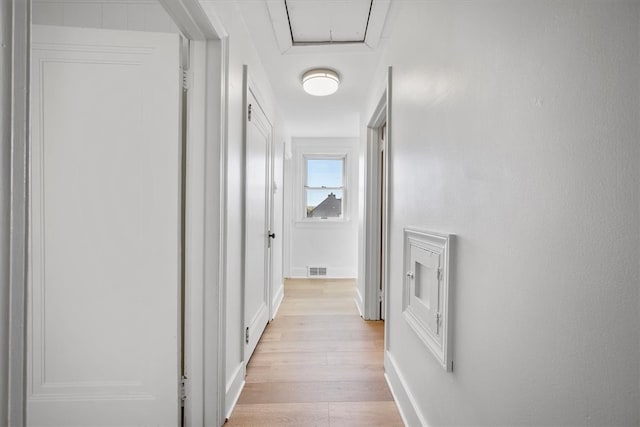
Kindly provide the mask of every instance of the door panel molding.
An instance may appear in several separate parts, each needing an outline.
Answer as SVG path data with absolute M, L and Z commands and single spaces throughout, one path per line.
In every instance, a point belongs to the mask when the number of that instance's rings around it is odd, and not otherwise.
M 7 338 L 6 358 L 0 369 L 0 380 L 6 378 L 7 387 L 0 390 L 0 424 L 26 425 L 26 335 L 27 207 L 27 154 L 29 150 L 29 112 L 31 29 L 30 16 L 31 0 L 20 1 L 9 0 L 0 7 L 2 26 L 9 49 L 3 49 L 3 59 L 8 59 L 2 73 L 2 135 L 12 135 L 10 145 L 2 157 L 3 163 L 12 165 L 3 170 L 11 179 L 2 180 L 3 193 L 2 207 L 7 219 L 6 228 L 2 227 L 2 238 L 7 240 L 7 250 L 2 252 L 2 266 L 6 266 L 7 275 L 0 285 L 7 292 L 6 318 L 0 319 L 2 332 Z M 190 119 L 190 146 L 197 138 L 191 130 L 200 126 L 206 131 L 207 170 L 216 171 L 207 175 L 205 183 L 190 182 L 188 186 L 196 191 L 199 185 L 205 184 L 207 189 L 206 226 L 207 236 L 219 236 L 214 243 L 209 237 L 205 238 L 205 252 L 210 260 L 219 258 L 218 266 L 208 261 L 205 273 L 206 288 L 198 298 L 195 291 L 192 296 L 202 302 L 205 315 L 201 326 L 204 337 L 202 358 L 210 366 L 217 367 L 206 371 L 203 380 L 204 389 L 195 388 L 190 390 L 189 401 L 217 402 L 217 405 L 207 404 L 202 414 L 205 426 L 224 423 L 224 382 L 217 379 L 224 378 L 225 356 L 224 352 L 226 308 L 224 302 L 226 274 L 225 269 L 226 221 L 226 173 L 229 41 L 227 32 L 218 17 L 209 10 L 206 14 L 197 0 L 159 0 L 186 37 L 206 41 L 206 52 L 201 72 L 206 73 L 206 108 L 190 108 L 206 117 L 206 123 Z M 187 416 L 187 426 L 192 425 L 190 420 L 199 418 Z M 12 93 L 11 88 L 22 88 Z
M 179 416 L 179 384 L 180 212 L 181 171 L 179 39 L 177 35 L 74 28 L 33 26 L 32 99 L 33 135 L 31 151 L 29 223 L 30 227 L 28 296 L 27 413 L 29 423 L 41 425 L 92 425 L 109 420 L 112 424 L 165 422 Z

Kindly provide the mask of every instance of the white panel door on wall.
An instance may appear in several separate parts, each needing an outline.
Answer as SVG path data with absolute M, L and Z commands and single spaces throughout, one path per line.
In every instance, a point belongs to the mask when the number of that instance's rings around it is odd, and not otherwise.
M 29 425 L 93 426 L 98 425 L 156 425 L 169 426 L 178 424 L 180 239 L 180 159 L 179 104 L 180 94 L 179 39 L 177 35 L 71 28 L 34 26 L 32 61 L 32 141 L 30 165 L 30 219 L 28 324 L 27 421 Z
M 272 126 L 253 94 L 248 90 L 247 101 L 248 111 L 246 119 L 245 166 L 246 173 L 245 182 L 245 225 L 244 310 L 245 338 L 244 361 L 248 362 L 269 319 L 270 255 L 269 228 L 271 157 Z

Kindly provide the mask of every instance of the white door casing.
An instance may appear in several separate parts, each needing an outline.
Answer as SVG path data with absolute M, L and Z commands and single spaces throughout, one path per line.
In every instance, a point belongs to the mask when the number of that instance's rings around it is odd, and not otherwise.
M 179 113 L 180 91 L 179 44 L 178 35 L 71 28 L 34 26 L 32 61 L 32 148 L 30 162 L 30 213 L 28 326 L 27 339 L 27 419 L 28 425 L 174 425 L 178 424 L 180 247 L 180 140 Z
M 245 146 L 245 206 L 244 297 L 244 314 L 245 336 L 244 361 L 248 362 L 269 320 L 270 312 L 270 243 L 269 233 L 271 198 L 271 163 L 272 125 L 249 86 L 247 90 L 247 100 Z
M 359 263 L 364 285 L 360 290 L 365 294 L 362 302 L 357 300 L 357 304 L 362 304 L 361 313 L 366 320 L 382 320 L 386 319 L 388 272 L 388 236 L 389 212 L 388 208 L 390 169 L 391 111 L 391 68 L 388 68 L 387 84 L 367 124 L 367 139 L 365 149 L 364 175 L 365 183 L 362 246 Z M 384 127 L 384 138 L 380 136 Z M 387 329 L 387 323 L 384 330 L 386 335 Z

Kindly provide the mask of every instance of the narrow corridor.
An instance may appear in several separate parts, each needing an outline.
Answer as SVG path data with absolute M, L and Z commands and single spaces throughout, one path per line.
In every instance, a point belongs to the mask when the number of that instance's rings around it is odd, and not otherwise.
M 354 304 L 355 286 L 354 280 L 310 280 L 296 279 L 285 282 L 285 297 L 275 320 L 268 326 L 248 366 L 245 387 L 227 426 L 266 425 L 285 426 L 403 426 L 402 421 L 384 378 L 383 361 L 383 322 L 366 322 L 360 317 Z

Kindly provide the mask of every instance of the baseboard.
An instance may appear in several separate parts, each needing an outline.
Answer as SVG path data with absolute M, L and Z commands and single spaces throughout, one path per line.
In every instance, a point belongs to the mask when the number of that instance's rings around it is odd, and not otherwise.
M 359 289 L 356 286 L 356 292 L 355 303 L 360 315 L 360 316 L 364 318 L 363 301 L 363 299 Z
M 327 265 L 327 276 L 317 277 L 313 277 L 315 278 L 322 279 L 326 278 L 333 279 L 353 279 L 357 278 L 357 272 L 351 269 L 339 268 L 335 268 Z M 290 273 L 290 278 L 309 278 L 307 275 L 307 267 L 292 267 Z
M 226 387 L 225 404 L 225 417 L 228 419 L 231 415 L 232 412 L 239 398 L 245 383 L 244 368 L 244 364 L 245 363 L 241 362 L 236 369 L 230 379 L 227 383 Z
M 275 293 L 275 295 L 272 301 L 272 303 L 273 311 L 271 321 L 275 318 L 283 300 L 284 296 L 284 285 L 281 283 L 279 287 Z
M 395 360 L 388 350 L 385 350 L 384 363 L 385 373 L 385 377 L 405 425 L 408 426 L 419 426 L 428 427 L 426 420 L 419 410 L 417 404 L 416 400 L 408 388 L 404 379 L 397 366 Z

